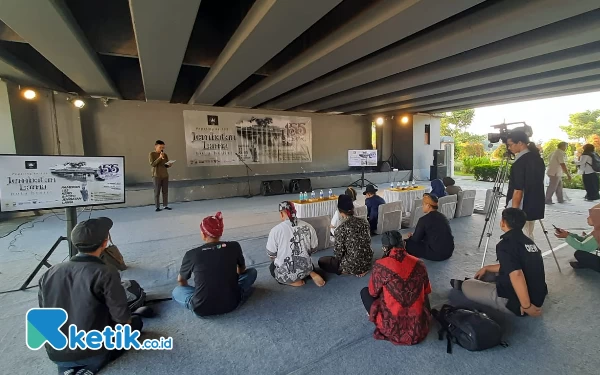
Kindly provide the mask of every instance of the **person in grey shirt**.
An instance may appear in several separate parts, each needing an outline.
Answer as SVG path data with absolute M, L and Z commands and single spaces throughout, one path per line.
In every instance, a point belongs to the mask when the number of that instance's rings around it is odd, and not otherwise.
M 98 330 L 102 332 L 108 325 L 114 328 L 116 324 L 130 324 L 132 329 L 141 331 L 143 324 L 139 315 L 132 315 L 129 308 L 125 290 L 122 286 L 120 276 L 117 270 L 105 264 L 99 257 L 108 245 L 109 233 L 113 223 L 109 218 L 100 218 L 83 221 L 76 225 L 71 234 L 71 241 L 80 253 L 66 262 L 52 266 L 40 279 L 38 296 L 40 308 L 63 308 L 68 314 L 68 320 L 60 329 L 68 337 L 68 327 L 72 324 L 82 331 Z M 71 349 L 67 346 L 64 350 L 56 350 L 46 343 L 46 350 L 50 359 L 58 365 L 59 374 L 96 374 L 100 369 L 120 355 L 123 351 L 102 349 L 98 350 Z

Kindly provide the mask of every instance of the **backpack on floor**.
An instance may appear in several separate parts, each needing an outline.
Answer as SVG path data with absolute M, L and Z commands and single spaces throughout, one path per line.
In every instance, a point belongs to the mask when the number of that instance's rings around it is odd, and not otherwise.
M 589 155 L 591 157 L 592 161 L 592 163 L 590 164 L 592 168 L 595 172 L 600 172 L 600 156 L 595 152 L 593 152 L 593 153 Z
M 444 305 L 440 310 L 432 310 L 432 314 L 440 324 L 441 328 L 438 332 L 440 341 L 446 333 L 447 343 L 447 353 L 452 354 L 452 342 L 456 343 L 470 351 L 480 351 L 494 347 L 498 345 L 507 346 L 501 339 L 502 335 L 502 330 L 498 323 L 485 314 L 481 312 L 463 308 L 459 308 L 448 305 Z
M 146 293 L 136 280 L 122 280 L 121 284 L 125 290 L 129 307 L 132 312 L 143 306 L 146 300 Z

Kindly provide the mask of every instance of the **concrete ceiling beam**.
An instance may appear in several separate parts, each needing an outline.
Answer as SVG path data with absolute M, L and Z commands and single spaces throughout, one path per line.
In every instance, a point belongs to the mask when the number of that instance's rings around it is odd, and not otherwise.
M 564 0 L 506 0 L 494 3 L 487 7 L 458 19 L 442 28 L 438 28 L 372 56 L 283 96 L 263 107 L 267 108 L 290 109 L 312 101 L 378 80 L 477 48 L 575 16 L 598 9 L 599 5 L 597 0 L 582 0 L 575 2 L 564 2 Z M 524 15 L 536 15 L 530 17 Z
M 179 73 L 197 15 L 201 0 L 128 0 L 134 29 L 146 100 L 170 101 Z
M 226 106 L 254 107 L 273 98 L 376 51 L 398 41 L 482 2 L 481 0 L 455 0 L 451 1 L 425 0 L 405 0 L 403 1 L 382 1 L 370 8 L 347 23 L 318 43 L 243 94 L 229 102 Z
M 15 83 L 18 84 L 46 88 L 57 89 L 58 87 L 40 75 L 32 68 L 27 64 L 3 49 L 0 49 L 0 77 Z

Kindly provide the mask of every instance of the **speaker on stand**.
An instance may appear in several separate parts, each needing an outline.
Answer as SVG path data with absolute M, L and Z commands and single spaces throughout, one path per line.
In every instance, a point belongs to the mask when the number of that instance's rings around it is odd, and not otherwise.
M 260 188 L 261 195 L 265 196 L 278 195 L 286 194 L 285 186 L 282 180 L 268 180 L 266 181 L 262 181 Z

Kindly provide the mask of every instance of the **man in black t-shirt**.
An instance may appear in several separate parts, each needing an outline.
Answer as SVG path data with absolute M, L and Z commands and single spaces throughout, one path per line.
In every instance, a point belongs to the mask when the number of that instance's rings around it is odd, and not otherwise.
M 198 316 L 206 316 L 224 314 L 232 311 L 249 297 L 253 285 L 257 277 L 257 271 L 253 268 L 246 268 L 242 250 L 238 242 L 225 242 L 220 240 L 223 232 L 223 218 L 219 211 L 215 216 L 208 217 L 203 220 L 200 227 L 205 244 L 197 248 L 187 251 L 183 259 L 178 279 L 179 286 L 174 289 L 172 294 L 174 300 L 191 310 Z M 188 285 L 187 281 L 194 273 L 194 287 Z
M 474 279 L 468 279 L 461 283 L 456 280 L 451 281 L 452 286 L 457 289 L 461 289 L 467 298 L 481 304 L 506 312 L 511 312 L 519 316 L 523 315 L 540 316 L 542 312 L 541 308 L 548 292 L 545 277 L 543 259 L 540 251 L 533 241 L 522 232 L 526 219 L 526 215 L 522 210 L 514 208 L 507 208 L 502 212 L 501 228 L 505 233 L 496 247 L 499 264 L 485 266 L 477 272 Z
M 535 221 L 543 219 L 545 212 L 545 193 L 544 189 L 545 169 L 545 165 L 535 144 L 529 142 L 529 137 L 522 131 L 512 131 L 507 137 L 506 145 L 508 150 L 515 155 L 515 160 L 510 171 L 508 189 L 506 199 L 506 207 L 519 208 L 525 212 L 527 219 L 524 229 L 525 234 L 533 240 L 533 234 Z

